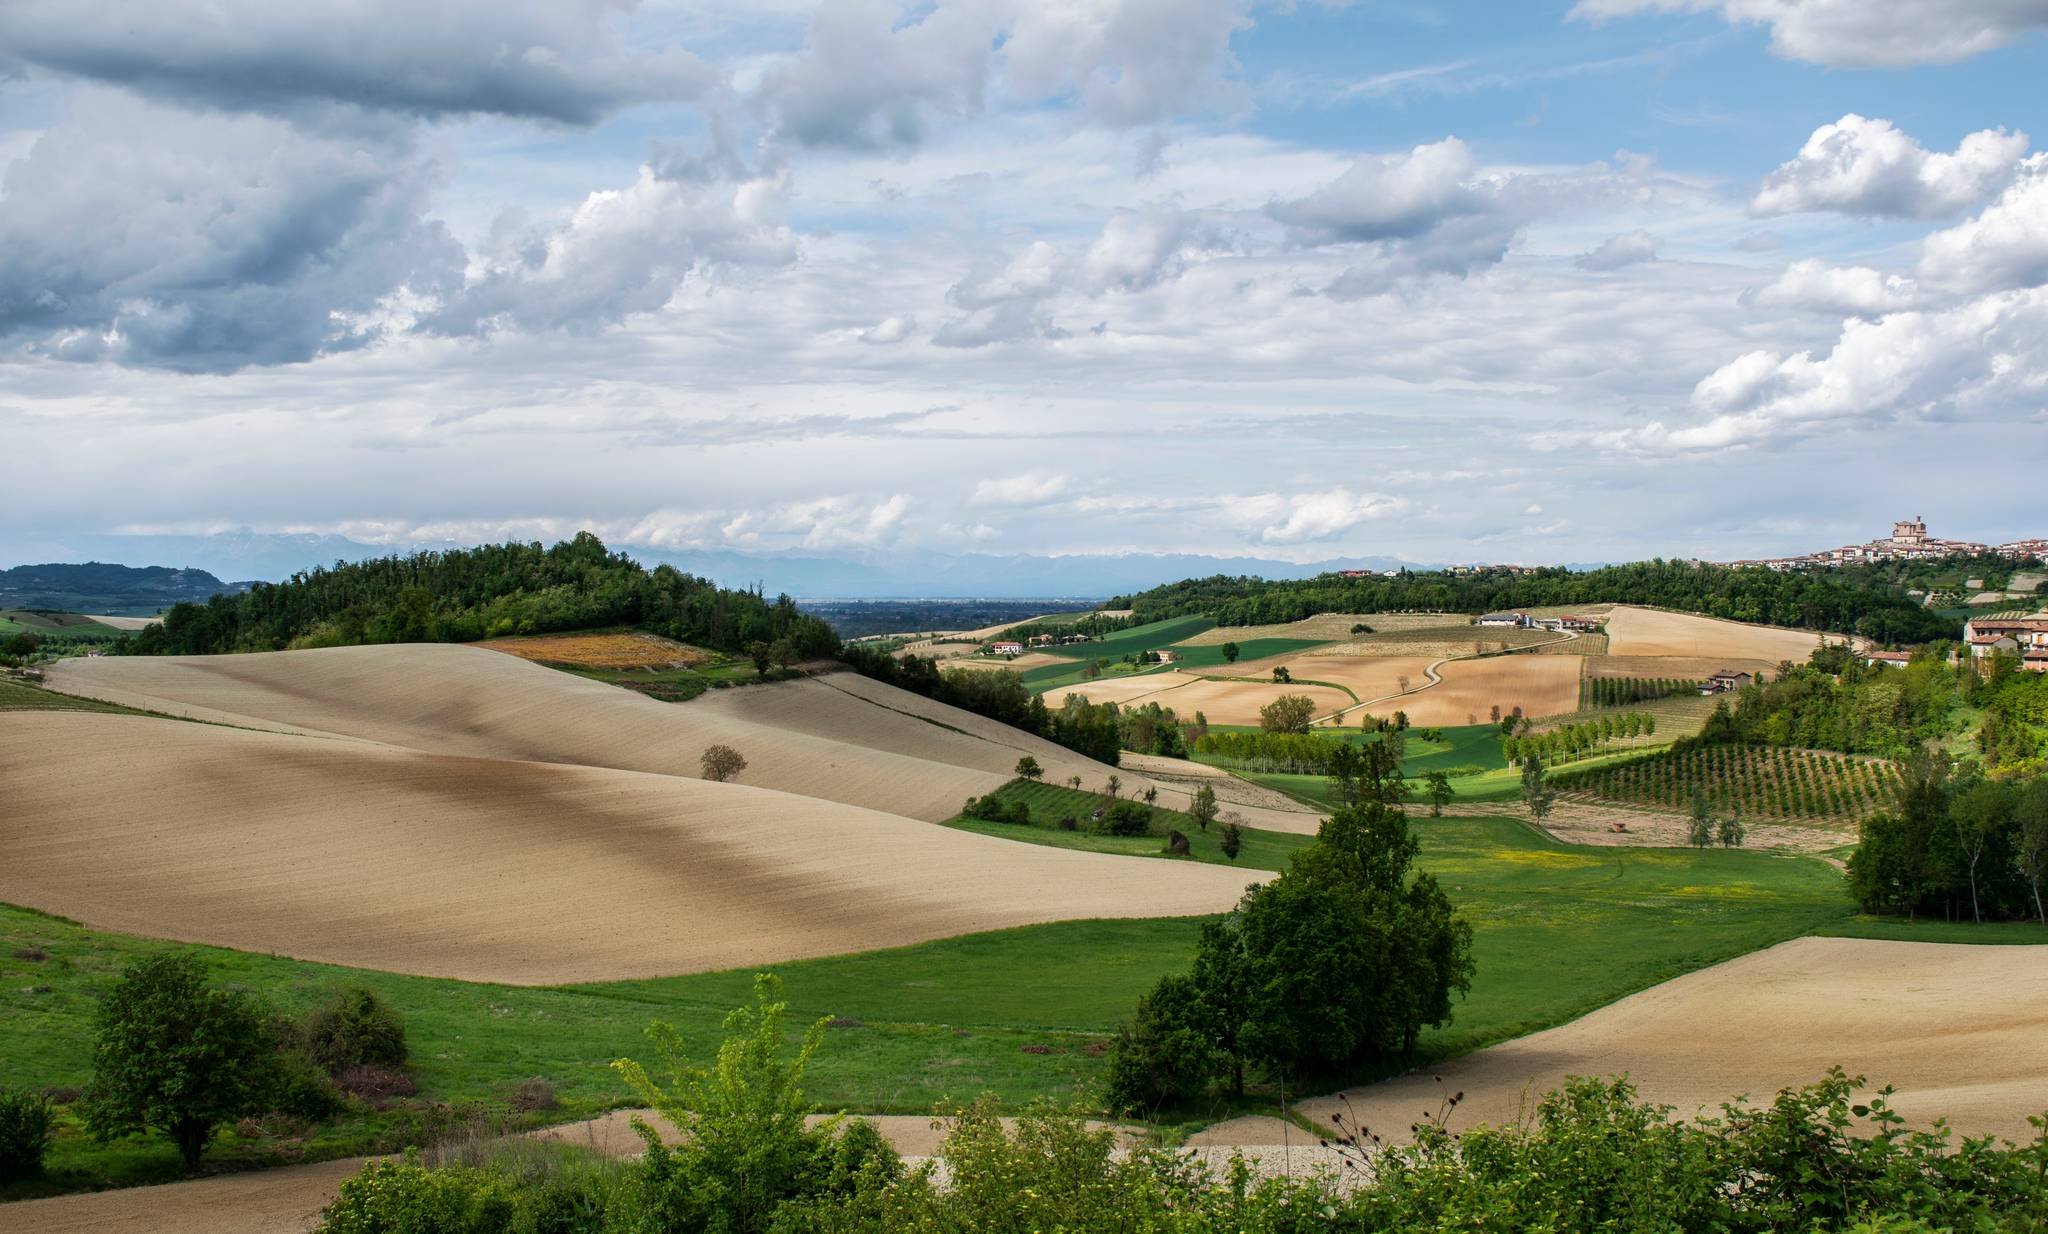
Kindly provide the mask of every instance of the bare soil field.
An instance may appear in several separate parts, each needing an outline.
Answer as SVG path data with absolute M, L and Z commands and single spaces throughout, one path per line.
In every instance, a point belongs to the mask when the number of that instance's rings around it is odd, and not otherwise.
M 1479 659 L 1453 661 L 1438 668 L 1443 683 L 1376 706 L 1375 712 L 1405 711 L 1412 725 L 1461 725 L 1489 720 L 1495 705 L 1506 715 L 1519 705 L 1527 716 L 1544 716 L 1576 709 L 1578 701 L 1581 658 L 1572 656 L 1523 654 Z
M 92 622 L 119 630 L 128 631 L 138 631 L 159 623 L 161 619 L 156 617 L 113 616 L 109 615 L 87 615 Z
M 248 727 L 347 736 L 430 753 L 582 765 L 695 777 L 702 749 L 716 741 L 735 746 L 750 763 L 739 782 L 934 821 L 952 817 L 966 796 L 985 792 L 1008 780 L 1017 752 L 908 713 L 918 695 L 877 685 L 876 696 L 897 701 L 849 707 L 849 695 L 817 679 L 712 692 L 679 706 L 470 646 L 417 644 L 209 657 L 110 657 L 69 660 L 54 666 L 48 684 L 57 689 L 152 710 Z
M 874 949 L 1014 925 L 1074 918 L 1191 915 L 1226 910 L 1252 879 L 1243 871 L 1191 863 L 1153 863 L 977 836 L 875 811 L 739 785 L 613 770 L 423 754 L 344 739 L 321 739 L 126 716 L 0 714 L 0 782 L 7 783 L 9 808 L 0 819 L 0 900 L 70 917 L 96 927 L 401 972 L 523 985 L 647 977 Z
M 1383 656 L 1359 657 L 1323 655 L 1312 652 L 1286 661 L 1289 671 L 1296 679 L 1326 681 L 1350 688 L 1361 702 L 1396 693 L 1402 689 L 1401 680 L 1406 677 L 1410 689 L 1427 684 L 1426 669 L 1434 660 L 1429 656 Z
M 1174 710 L 1179 717 L 1190 719 L 1200 711 L 1212 725 L 1256 725 L 1260 722 L 1259 709 L 1283 695 L 1301 695 L 1309 697 L 1316 705 L 1318 715 L 1327 714 L 1352 705 L 1352 699 L 1341 691 L 1327 687 L 1295 684 L 1278 684 L 1267 681 L 1235 681 L 1196 677 L 1185 684 L 1157 694 L 1144 696 L 1142 701 L 1159 703 Z
M 1772 666 L 1785 659 L 1803 663 L 1821 640 L 1816 633 L 1619 605 L 1610 612 L 1606 628 L 1610 655 L 1706 658 L 1728 657 L 1762 661 Z
M 1298 1110 L 1323 1125 L 1339 1110 L 1390 1139 L 1401 1138 L 1421 1111 L 1436 1109 L 1442 1094 L 1463 1090 L 1466 1099 L 1452 1118 L 1452 1129 L 1513 1121 L 1536 1096 L 1571 1076 L 1629 1074 L 1647 1099 L 1674 1106 L 1684 1116 L 1742 1095 L 1766 1102 L 1782 1088 L 1812 1083 L 1833 1064 L 1899 1089 L 1890 1103 L 1915 1126 L 1944 1115 L 1963 1134 L 2031 1138 L 2027 1119 L 2048 1106 L 2048 949 L 1818 938 L 1802 938 L 1664 983 L 1559 1027 L 1493 1047 L 1416 1074 L 1302 1103 Z
M 1114 702 L 1120 706 L 1141 700 L 1158 693 L 1204 680 L 1201 676 L 1189 672 L 1173 671 L 1130 676 L 1110 676 L 1048 691 L 1042 696 L 1048 709 L 1057 710 L 1069 694 L 1077 695 L 1097 704 Z M 1183 718 L 1191 718 L 1193 713 L 1182 711 Z M 1174 706 L 1161 698 L 1163 706 Z
M 1683 680 L 1701 680 L 1723 670 L 1742 671 L 1775 675 L 1779 661 L 1734 657 L 1645 656 L 1591 655 L 1586 659 L 1586 677 L 1604 677 L 1668 678 Z
M 545 635 L 483 641 L 474 645 L 535 662 L 597 668 L 651 668 L 694 667 L 714 658 L 706 651 L 651 634 L 639 632 Z

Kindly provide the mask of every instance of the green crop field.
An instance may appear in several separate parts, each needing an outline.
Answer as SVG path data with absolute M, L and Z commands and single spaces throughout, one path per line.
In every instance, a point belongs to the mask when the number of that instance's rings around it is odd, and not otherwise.
M 1463 800 L 1497 800 L 1519 793 L 1519 772 L 1510 770 L 1502 750 L 1500 728 L 1493 724 L 1442 726 L 1440 740 L 1424 739 L 1415 728 L 1406 732 L 1402 775 L 1414 781 L 1431 772 L 1479 768 L 1479 773 L 1452 776 L 1452 786 Z M 1241 778 L 1326 809 L 1335 805 L 1327 778 L 1316 775 L 1230 769 Z M 1323 739 L 1359 745 L 1381 740 L 1381 733 L 1353 730 L 1318 729 L 1315 734 Z M 1215 755 L 1193 754 L 1192 759 L 1214 766 L 1227 766 L 1227 761 Z M 1212 731 L 1259 731 L 1246 726 L 1216 727 Z M 1411 794 L 1410 800 L 1420 800 L 1419 795 Z
M 1212 619 L 1204 617 L 1185 617 L 1164 620 L 1115 632 L 1100 641 L 1042 648 L 1044 653 L 1083 661 L 1100 658 L 1116 659 L 1128 654 L 1167 647 L 1210 628 L 1215 624 Z
M 1817 860 L 1745 852 L 1580 848 L 1557 843 L 1510 819 L 1416 819 L 1423 864 L 1475 926 L 1478 978 L 1451 1026 L 1424 1036 L 1424 1060 L 1440 1059 L 1568 1019 L 1652 983 L 1804 933 L 1855 928 L 1838 873 Z M 841 1016 L 813 1067 L 807 1089 L 823 1106 L 912 1113 L 989 1091 L 1008 1104 L 1088 1090 L 1101 1078 L 1100 1043 L 1158 976 L 1184 967 L 1194 947 L 1195 919 L 1072 922 L 968 936 L 901 949 L 779 965 L 796 1021 Z M 629 1099 L 605 1066 L 615 1056 L 648 1056 L 641 1030 L 653 1018 L 670 1021 L 708 1055 L 724 1011 L 747 1000 L 748 970 L 562 988 L 506 987 L 351 970 L 272 956 L 200 947 L 217 980 L 257 990 L 283 1011 L 302 1011 L 343 982 L 370 985 L 405 1013 L 423 1103 L 503 1103 L 513 1084 L 535 1075 L 552 1081 L 563 1101 L 553 1119 L 577 1118 Z M 0 1086 L 77 1088 L 89 1078 L 92 1013 L 124 962 L 170 944 L 97 931 L 24 910 L 0 906 Z M 229 1167 L 394 1147 L 419 1132 L 421 1112 L 403 1104 L 377 1114 L 359 1109 L 294 1145 L 228 1137 L 209 1158 Z M 66 1113 L 48 1187 L 61 1189 L 175 1177 L 175 1153 L 156 1139 L 93 1146 Z M 1278 866 L 1300 838 L 1250 833 L 1241 864 Z M 1012 838 L 1108 848 L 1112 838 L 1010 826 Z
M 1888 798 L 1897 773 L 1889 762 L 1811 750 L 1763 746 L 1709 745 L 1603 766 L 1591 759 L 1559 768 L 1554 781 L 1559 788 L 1589 793 L 1601 799 L 1685 809 L 1702 789 L 1714 810 L 1738 810 L 1747 817 L 1828 823 L 1853 821 L 1878 808 Z

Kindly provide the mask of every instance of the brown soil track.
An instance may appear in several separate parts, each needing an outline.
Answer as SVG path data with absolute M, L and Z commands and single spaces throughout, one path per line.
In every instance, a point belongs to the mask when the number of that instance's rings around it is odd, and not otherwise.
M 1402 1139 L 1420 1112 L 1437 1109 L 1441 1094 L 1463 1090 L 1466 1099 L 1452 1117 L 1452 1129 L 1513 1121 L 1533 1098 L 1571 1076 L 1629 1074 L 1644 1098 L 1670 1105 L 1686 1116 L 1743 1095 L 1766 1102 L 1782 1088 L 1813 1083 L 1832 1064 L 1898 1088 L 1891 1105 L 1918 1127 L 1944 1116 L 1960 1133 L 2031 1139 L 2026 1117 L 2048 1106 L 2048 947 L 1970 946 L 1804 937 L 1655 986 L 1568 1024 L 1468 1055 L 1420 1073 L 1301 1104 L 1299 1111 L 1326 1126 L 1331 1112 L 1342 1111 L 1383 1136 Z
M 535 662 L 595 668 L 656 668 L 693 667 L 713 659 L 709 652 L 642 631 L 617 633 L 544 635 L 488 640 L 474 645 Z
M 344 739 L 321 739 L 131 717 L 49 713 L 0 715 L 0 778 L 10 789 L 0 824 L 0 898 L 104 928 L 393 971 L 522 985 L 656 976 L 875 949 L 1014 925 L 1078 918 L 1195 915 L 1229 908 L 1250 879 L 1240 871 L 1190 863 L 1161 864 L 986 838 L 894 815 L 760 788 L 625 771 L 419 753 Z

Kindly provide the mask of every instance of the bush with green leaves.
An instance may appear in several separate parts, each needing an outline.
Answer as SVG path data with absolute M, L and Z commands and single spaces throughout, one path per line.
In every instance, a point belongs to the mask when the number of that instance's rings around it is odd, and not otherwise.
M 722 1024 L 727 1035 L 710 1069 L 694 1066 L 679 1035 L 668 1024 L 652 1024 L 647 1032 L 660 1058 L 661 1081 L 633 1060 L 613 1064 L 639 1098 L 682 1134 L 682 1144 L 668 1148 L 654 1128 L 636 1118 L 633 1126 L 648 1146 L 638 1169 L 639 1195 L 647 1230 L 758 1234 L 768 1229 L 779 1206 L 791 1200 L 849 1193 L 863 1175 L 894 1177 L 901 1161 L 871 1125 L 830 1120 L 816 1127 L 805 1125 L 811 1108 L 802 1091 L 803 1072 L 821 1044 L 829 1016 L 811 1025 L 794 1057 L 785 1059 L 783 1024 L 786 1011 L 777 977 L 763 973 L 755 978 L 755 1005 L 734 1010 Z
M 50 1103 L 43 1095 L 20 1090 L 0 1090 L 0 1183 L 40 1177 L 50 1145 L 54 1124 L 54 1114 Z
M 94 1049 L 94 1075 L 82 1102 L 88 1128 L 101 1140 L 152 1130 L 171 1138 L 188 1170 L 196 1169 L 209 1139 L 220 1126 L 273 1108 L 281 1079 L 280 1044 L 273 1021 L 254 997 L 243 991 L 210 988 L 204 963 L 190 953 L 167 952 L 132 962 L 99 1008 Z
M 1111 804 L 1105 811 L 1099 823 L 1100 830 L 1106 834 L 1120 836 L 1142 836 L 1150 834 L 1154 818 L 1154 812 L 1151 808 L 1136 800 L 1120 800 Z
M 409 1055 L 403 1020 L 399 1013 L 367 986 L 337 990 L 299 1022 L 298 1043 L 308 1057 L 331 1075 L 338 1075 L 355 1066 L 368 1065 L 396 1069 L 404 1065 Z

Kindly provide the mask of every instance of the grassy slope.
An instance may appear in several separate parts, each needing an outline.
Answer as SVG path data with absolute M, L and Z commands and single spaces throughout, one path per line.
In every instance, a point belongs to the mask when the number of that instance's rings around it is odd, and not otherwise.
M 1665 978 L 1815 929 L 1853 926 L 1838 875 L 1822 863 L 1738 852 L 1572 848 L 1508 820 L 1417 820 L 1424 861 L 1475 925 L 1480 977 L 1452 1026 L 1425 1036 L 1425 1055 L 1438 1059 L 1566 1019 Z M 1101 1060 L 1089 1052 L 1156 978 L 1187 963 L 1197 924 L 1182 920 L 1067 923 L 969 936 L 906 949 L 780 965 L 798 1021 L 829 1014 L 855 1018 L 862 1026 L 831 1032 L 809 1088 L 822 1104 L 880 1111 L 924 1111 L 940 1100 L 993 1092 L 1010 1104 L 1087 1086 L 1100 1076 Z M 558 1086 L 566 1119 L 626 1100 L 604 1064 L 616 1056 L 647 1053 L 640 1031 L 649 1019 L 667 1019 L 708 1049 L 723 1011 L 744 1001 L 750 974 L 744 971 L 556 989 L 524 989 L 354 971 L 276 957 L 201 948 L 219 979 L 261 991 L 284 1010 L 302 1010 L 340 982 L 374 986 L 406 1013 L 424 1100 L 499 1101 L 519 1079 L 542 1075 Z M 165 944 L 94 931 L 22 910 L 0 907 L 0 1085 L 79 1086 L 88 1078 L 91 1013 L 122 964 Z M 155 1140 L 93 1148 L 68 1124 L 53 1164 L 64 1187 L 168 1177 L 176 1170 L 170 1151 Z M 317 1132 L 305 1150 L 315 1157 L 398 1143 L 404 1120 L 390 1114 L 352 1117 Z M 1158 850 L 1158 843 L 985 823 L 1008 837 L 1115 851 Z M 1301 839 L 1250 831 L 1239 864 L 1278 867 Z M 224 1141 L 219 1160 L 247 1164 L 280 1159 L 260 1144 Z M 51 954 L 40 964 L 7 957 L 31 945 Z
M 108 714 L 145 715 L 149 713 L 106 702 L 68 695 L 20 682 L 0 679 L 0 711 L 83 711 Z
M 1141 856 L 1163 856 L 1167 831 L 1177 829 L 1190 839 L 1190 859 L 1269 870 L 1282 868 L 1289 854 L 1311 842 L 1309 837 L 1245 828 L 1242 833 L 1242 849 L 1234 861 L 1221 851 L 1219 824 L 1203 831 L 1184 813 L 1156 806 L 1153 833 L 1148 836 L 1114 836 L 1089 831 L 1091 813 L 1106 801 L 1093 787 L 1077 791 L 1061 785 L 1030 783 L 1016 779 L 993 794 L 1005 802 L 1022 801 L 1033 813 L 1030 825 L 986 821 L 959 815 L 945 825 L 982 834 L 1058 847 Z M 1075 831 L 1058 830 L 1057 824 L 1063 816 L 1073 817 L 1078 825 Z

